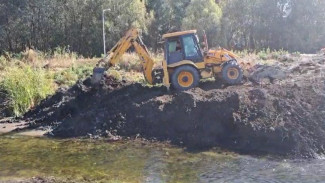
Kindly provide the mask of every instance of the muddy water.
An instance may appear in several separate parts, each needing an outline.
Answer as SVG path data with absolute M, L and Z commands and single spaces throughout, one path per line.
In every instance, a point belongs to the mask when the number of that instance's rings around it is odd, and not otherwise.
M 182 149 L 162 144 L 148 143 L 140 141 L 131 141 L 109 142 L 102 140 L 56 140 L 50 139 L 12 135 L 10 136 L 0 136 L 0 182 L 6 182 L 14 180 L 26 180 L 32 177 L 55 177 L 56 180 L 63 180 L 67 182 L 152 182 L 156 183 L 163 182 L 238 182 L 311 182 L 325 182 L 325 160 L 320 159 L 316 160 L 287 160 L 276 158 L 255 157 L 245 156 L 213 150 L 201 152 L 187 152 Z

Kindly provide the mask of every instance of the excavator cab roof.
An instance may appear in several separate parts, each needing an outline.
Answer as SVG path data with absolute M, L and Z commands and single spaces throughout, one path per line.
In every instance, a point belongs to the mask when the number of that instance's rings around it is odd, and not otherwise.
M 176 37 L 188 34 L 196 34 L 197 32 L 197 30 L 190 30 L 186 31 L 176 32 L 165 34 L 161 37 L 164 39 L 174 37 Z

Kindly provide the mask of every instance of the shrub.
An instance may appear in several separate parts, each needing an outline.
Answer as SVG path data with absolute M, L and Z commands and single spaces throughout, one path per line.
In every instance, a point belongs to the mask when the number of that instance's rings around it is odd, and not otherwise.
M 147 81 L 146 81 L 144 76 L 143 73 L 135 72 L 125 72 L 127 73 L 123 73 L 123 78 L 128 81 L 135 82 L 135 83 L 148 84 Z
M 136 53 L 127 53 L 123 55 L 120 60 L 118 66 L 122 69 L 129 72 L 130 71 L 142 72 L 142 61 L 141 61 Z
M 108 72 L 108 75 L 113 77 L 114 78 L 118 81 L 121 81 L 122 79 L 122 77 L 119 71 L 112 69 L 111 68 Z
M 280 50 L 276 50 L 271 53 L 272 60 L 273 59 L 277 60 L 280 59 L 285 55 L 289 54 L 289 52 L 282 49 Z
M 3 70 L 7 64 L 8 61 L 7 60 L 4 56 L 0 56 L 0 70 Z
M 73 85 L 78 79 L 78 76 L 75 74 L 71 68 L 67 69 L 63 71 L 59 72 L 54 75 L 54 79 L 57 84 L 60 85 L 69 86 Z
M 265 50 L 265 49 L 262 50 L 257 53 L 258 57 L 262 60 L 267 60 L 270 53 L 270 49 L 269 48 Z
M 54 75 L 55 82 L 59 85 L 63 85 L 70 86 L 74 84 L 75 84 L 76 81 L 80 79 L 83 79 L 91 75 L 92 73 L 93 68 L 89 66 L 83 65 L 85 66 L 73 67 L 72 67 L 63 71 L 59 72 Z
M 69 46 L 67 47 L 56 47 L 54 50 L 53 54 L 53 58 L 58 59 L 72 59 L 74 60 L 78 58 L 78 56 L 75 52 L 71 52 Z
M 300 57 L 301 55 L 301 53 L 297 51 L 292 53 L 293 56 Z
M 47 73 L 42 69 L 34 69 L 27 65 L 19 67 L 7 67 L 3 76 L 3 80 L 1 81 L 0 86 L 1 90 L 5 92 L 9 102 L 9 104 L 7 107 L 11 113 L 15 116 L 19 116 L 26 112 L 27 110 L 36 105 L 43 99 L 49 95 L 54 93 L 54 89 L 52 80 L 48 73 Z
M 249 55 L 249 53 L 247 49 L 240 51 L 234 50 L 236 51 L 232 51 L 237 55 L 238 55 L 238 57 L 242 58 L 248 55 Z
M 121 69 L 128 72 L 133 71 L 138 72 L 142 72 L 143 70 L 142 62 L 143 62 L 136 53 L 132 52 L 133 53 L 125 53 L 120 60 L 118 65 L 119 69 Z M 164 58 L 162 53 L 155 54 L 153 53 L 149 53 L 154 62 L 154 64 L 160 64 L 161 66 L 161 62 Z

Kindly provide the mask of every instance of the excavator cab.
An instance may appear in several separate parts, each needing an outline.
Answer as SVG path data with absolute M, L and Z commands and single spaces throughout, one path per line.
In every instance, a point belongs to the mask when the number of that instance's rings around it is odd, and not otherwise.
M 165 50 L 166 60 L 168 65 L 177 63 L 182 61 L 185 60 L 191 61 L 195 63 L 204 61 L 204 58 L 200 47 L 198 38 L 194 31 L 188 31 L 183 33 L 183 35 L 165 35 Z

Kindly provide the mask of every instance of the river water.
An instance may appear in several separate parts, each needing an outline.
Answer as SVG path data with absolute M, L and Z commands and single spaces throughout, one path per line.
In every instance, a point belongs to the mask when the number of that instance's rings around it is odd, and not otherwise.
M 188 152 L 181 148 L 159 143 L 151 143 L 138 140 L 113 142 L 109 142 L 105 140 L 90 140 L 70 139 L 60 140 L 12 135 L 8 136 L 0 136 L 0 182 L 9 182 L 13 180 L 20 180 L 29 179 L 32 177 L 54 177 L 59 180 L 64 180 L 68 182 L 146 182 L 150 183 L 171 182 L 182 182 L 186 183 L 195 182 L 209 182 L 254 183 L 252 182 L 285 183 L 308 183 L 325 182 L 325 159 L 301 160 L 289 160 L 281 158 L 245 156 L 223 151 L 217 149 L 199 152 Z

